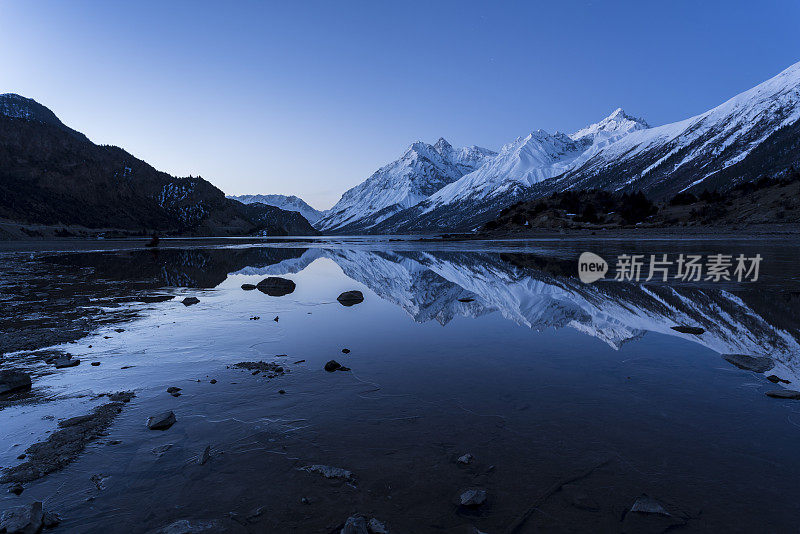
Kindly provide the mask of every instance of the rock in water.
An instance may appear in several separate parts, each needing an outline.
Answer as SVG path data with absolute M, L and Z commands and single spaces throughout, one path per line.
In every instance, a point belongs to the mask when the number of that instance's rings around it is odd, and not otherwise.
M 45 512 L 43 518 L 43 526 L 48 529 L 57 527 L 61 523 L 61 519 L 60 515 L 54 512 Z
M 343 366 L 334 360 L 330 360 L 325 364 L 324 369 L 329 372 L 340 371 L 348 371 L 351 370 L 347 367 Z
M 171 427 L 176 421 L 175 415 L 172 411 L 169 411 L 150 417 L 147 422 L 147 427 L 152 430 L 165 430 Z
M 352 306 L 359 303 L 363 302 L 364 298 L 362 292 L 355 290 L 351 291 L 347 291 L 340 294 L 336 299 L 344 306 Z
M 666 516 L 670 516 L 670 515 L 659 502 L 647 495 L 642 495 L 634 503 L 630 510 L 631 512 L 635 512 L 649 514 L 656 514 Z
M 135 397 L 135 393 L 132 391 L 122 391 L 107 395 L 109 399 L 115 402 L 122 402 L 127 403 L 131 401 L 131 399 Z
M 286 295 L 291 293 L 296 289 L 296 284 L 291 280 L 279 277 L 268 277 L 258 283 L 256 287 L 259 291 L 268 295 L 277 297 Z
M 787 384 L 791 382 L 790 381 L 785 379 L 783 379 L 773 374 L 766 377 L 770 382 L 777 383 L 783 383 Z
M 767 391 L 766 394 L 769 397 L 783 399 L 789 399 L 796 400 L 800 399 L 800 391 L 784 389 L 776 390 Z
M 167 390 L 166 389 L 167 393 L 171 394 L 182 391 L 181 390 L 181 388 L 173 386 L 171 386 Z
M 371 518 L 367 524 L 367 528 L 370 534 L 388 534 L 389 531 L 385 524 L 376 518 Z
M 210 460 L 212 456 L 211 451 L 211 447 L 210 445 L 205 448 L 203 452 L 200 456 L 198 460 L 199 465 L 203 465 L 205 464 Z
M 628 513 L 625 514 L 621 529 L 623 534 L 634 534 L 664 532 L 683 525 L 687 522 L 680 514 L 676 515 L 671 514 L 656 500 L 646 495 L 642 495 L 635 502 Z
M 474 459 L 473 455 L 469 453 L 467 453 L 456 459 L 457 463 L 466 465 L 471 463 Z
M 252 284 L 246 283 L 241 285 L 241 289 L 247 291 L 251 291 L 256 289 L 256 285 Z
M 742 369 L 759 373 L 763 373 L 770 370 L 775 366 L 774 362 L 771 358 L 763 356 L 753 356 L 742 354 L 723 354 L 722 357 L 730 363 Z
M 67 368 L 76 366 L 80 364 L 80 359 L 74 359 L 68 355 L 67 356 L 56 358 L 53 362 L 56 368 L 60 369 L 63 368 Z
M 30 375 L 21 371 L 14 369 L 8 370 L 0 371 L 0 395 L 23 391 L 31 390 L 32 384 Z
M 686 325 L 679 325 L 671 327 L 674 330 L 678 332 L 683 333 L 697 335 L 703 334 L 706 330 L 704 328 Z
M 298 468 L 298 470 L 313 473 L 317 473 L 329 479 L 337 479 L 352 480 L 353 476 L 352 471 L 337 467 L 318 464 L 310 465 Z
M 347 519 L 343 527 L 340 532 L 342 534 L 369 534 L 367 527 L 366 519 L 362 516 L 352 516 Z
M 476 507 L 482 505 L 486 501 L 487 493 L 484 489 L 469 489 L 464 491 L 463 491 L 459 497 L 459 502 L 461 506 L 470 507 Z
M 190 306 L 199 303 L 200 301 L 198 298 L 194 297 L 187 297 L 181 301 L 186 306 Z
M 42 502 L 37 501 L 30 504 L 11 508 L 3 512 L 0 516 L 0 532 L 11 534 L 35 534 L 41 531 L 43 524 L 44 515 Z

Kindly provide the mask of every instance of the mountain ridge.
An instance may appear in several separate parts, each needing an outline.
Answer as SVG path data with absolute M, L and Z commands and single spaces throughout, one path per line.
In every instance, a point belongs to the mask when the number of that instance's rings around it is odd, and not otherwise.
M 305 227 L 310 234 L 317 233 L 304 218 L 301 222 L 284 210 L 245 207 L 242 203 L 227 199 L 219 189 L 200 177 L 177 178 L 156 169 L 118 147 L 94 144 L 81 134 L 67 127 L 47 108 L 31 99 L 8 94 L 3 96 L 0 111 L 0 214 L 5 238 L 38 237 L 46 235 L 87 235 L 110 231 L 130 235 L 150 234 L 214 236 L 263 234 L 284 235 Z
M 325 212 L 316 209 L 311 206 L 302 199 L 294 195 L 268 194 L 249 194 L 247 195 L 229 195 L 226 197 L 246 204 L 259 203 L 277 207 L 286 211 L 298 212 L 302 215 L 312 224 L 319 220 Z
M 604 120 L 566 136 L 539 131 L 504 146 L 497 157 L 415 205 L 389 217 L 370 229 L 370 233 L 428 233 L 440 231 L 471 231 L 497 216 L 502 209 L 518 201 L 532 199 L 567 190 L 603 189 L 620 192 L 643 191 L 658 200 L 670 197 L 682 191 L 699 191 L 705 188 L 724 190 L 744 181 L 755 180 L 763 174 L 773 176 L 800 162 L 800 63 L 796 63 L 770 79 L 729 99 L 704 113 L 670 124 L 653 127 L 618 110 Z M 542 158 L 535 160 L 522 148 L 529 143 Z M 570 145 L 566 138 L 585 146 Z

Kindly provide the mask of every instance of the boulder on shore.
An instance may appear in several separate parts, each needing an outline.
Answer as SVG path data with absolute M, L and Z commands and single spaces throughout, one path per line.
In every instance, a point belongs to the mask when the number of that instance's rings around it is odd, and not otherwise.
M 268 295 L 277 297 L 286 295 L 291 293 L 296 289 L 296 284 L 291 280 L 279 277 L 268 277 L 259 282 L 255 287 L 260 291 Z
M 165 430 L 171 427 L 176 421 L 175 415 L 172 411 L 168 411 L 149 417 L 147 423 L 147 427 L 152 430 Z
M 355 290 L 351 291 L 347 291 L 342 293 L 337 297 L 337 301 L 344 306 L 352 306 L 359 303 L 363 302 L 364 298 L 362 292 Z
M 16 392 L 30 390 L 32 386 L 32 383 L 30 375 L 14 368 L 9 370 L 0 371 L 0 395 Z
M 200 301 L 198 298 L 194 297 L 187 297 L 181 301 L 186 306 L 190 306 L 199 303 Z

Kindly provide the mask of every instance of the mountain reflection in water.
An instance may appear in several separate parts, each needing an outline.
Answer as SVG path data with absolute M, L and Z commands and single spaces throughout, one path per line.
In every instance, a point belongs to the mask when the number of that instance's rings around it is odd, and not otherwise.
M 284 275 L 298 273 L 323 257 L 335 262 L 346 276 L 369 287 L 379 297 L 401 307 L 417 322 L 435 321 L 445 326 L 457 316 L 476 317 L 495 312 L 518 325 L 540 331 L 549 328 L 572 328 L 602 340 L 615 348 L 652 332 L 685 338 L 722 354 L 737 353 L 771 356 L 776 362 L 774 373 L 793 382 L 800 377 L 800 293 L 789 275 L 785 278 L 786 288 L 770 282 L 740 285 L 647 283 L 605 281 L 583 285 L 575 274 L 577 253 L 554 255 L 550 249 L 539 253 L 457 250 L 404 250 L 334 247 L 311 248 L 263 247 L 174 249 L 57 255 L 48 261 L 74 267 L 92 267 L 94 277 L 109 280 L 139 281 L 142 287 L 175 287 L 214 288 L 232 275 Z M 706 331 L 699 335 L 677 333 L 672 327 L 680 324 L 697 325 Z
M 319 258 L 332 259 L 348 277 L 367 286 L 380 297 L 401 307 L 417 322 L 436 321 L 444 326 L 457 316 L 476 317 L 497 311 L 516 324 L 540 331 L 549 328 L 572 328 L 600 339 L 615 348 L 653 332 L 689 339 L 722 354 L 739 353 L 771 356 L 776 362 L 775 374 L 793 381 L 800 377 L 800 347 L 796 321 L 800 314 L 800 292 L 786 289 L 765 293 L 762 287 L 738 295 L 710 284 L 704 286 L 659 284 L 607 281 L 584 285 L 575 275 L 577 262 L 521 253 L 385 251 L 316 248 L 304 251 L 301 256 L 284 260 L 268 266 L 247 266 L 233 274 L 281 275 L 300 272 Z M 706 332 L 696 335 L 676 332 L 671 327 L 682 324 L 701 326 Z M 761 312 L 765 308 L 774 312 L 769 314 Z

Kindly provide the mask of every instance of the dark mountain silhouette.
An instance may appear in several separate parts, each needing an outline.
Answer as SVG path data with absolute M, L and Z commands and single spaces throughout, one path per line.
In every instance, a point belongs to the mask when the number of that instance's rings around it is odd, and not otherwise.
M 222 191 L 200 177 L 177 178 L 157 170 L 118 147 L 94 144 L 81 134 L 64 126 L 50 110 L 32 100 L 15 95 L 0 95 L 0 219 L 4 220 L 7 234 L 13 235 L 9 227 L 20 227 L 24 235 L 45 235 L 54 229 L 63 234 L 85 235 L 102 231 L 116 231 L 125 234 L 148 234 L 210 236 L 270 235 L 316 235 L 316 230 L 299 214 L 260 204 L 248 205 L 226 198 Z

